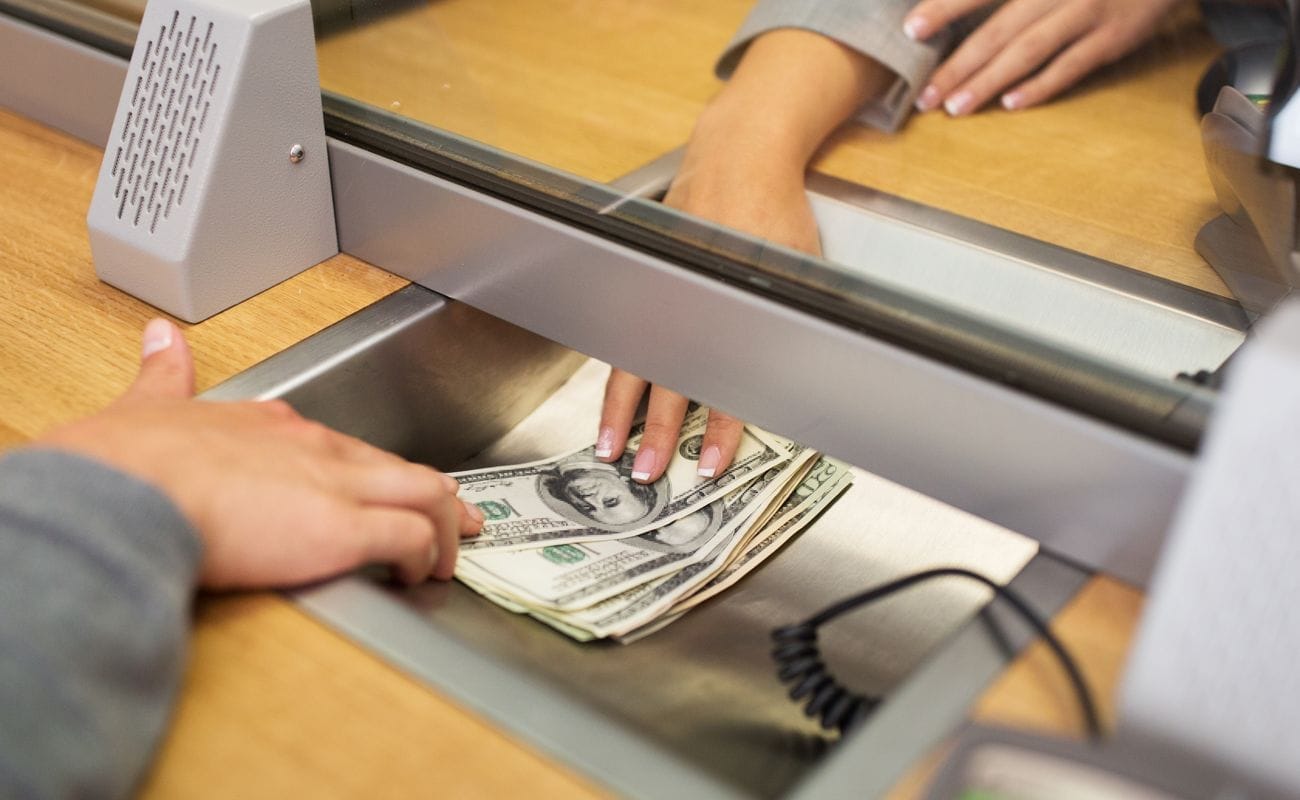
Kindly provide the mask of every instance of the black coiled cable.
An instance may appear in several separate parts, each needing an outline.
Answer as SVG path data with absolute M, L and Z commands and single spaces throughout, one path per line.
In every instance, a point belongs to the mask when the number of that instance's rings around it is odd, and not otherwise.
M 839 683 L 830 673 L 822 659 L 817 642 L 817 628 L 841 615 L 919 583 L 939 577 L 963 577 L 983 583 L 1013 606 L 1035 630 L 1054 653 L 1064 668 L 1079 700 L 1089 737 L 1093 741 L 1100 740 L 1101 728 L 1092 695 L 1076 663 L 1040 616 L 1015 592 L 980 574 L 961 568 L 938 568 L 907 576 L 850 597 L 831 606 L 800 624 L 782 627 L 772 631 L 773 646 L 772 655 L 777 664 L 779 681 L 791 686 L 789 695 L 796 703 L 807 698 L 803 712 L 809 717 L 819 719 L 823 729 L 847 732 L 862 722 L 879 703 L 879 699 L 858 694 Z

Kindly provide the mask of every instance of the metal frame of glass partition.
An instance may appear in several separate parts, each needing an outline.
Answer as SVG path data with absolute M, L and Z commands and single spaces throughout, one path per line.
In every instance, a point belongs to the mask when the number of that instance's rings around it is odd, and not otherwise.
M 554 340 L 685 392 L 986 519 L 1038 539 L 1049 549 L 1139 584 L 1145 583 L 1183 482 L 1213 395 L 1198 387 L 1154 383 L 1006 332 L 883 286 L 863 283 L 798 254 L 739 238 L 664 208 L 335 96 L 325 95 L 325 110 L 341 250 Z M 52 77 L 6 68 L 1 76 L 0 102 L 102 145 L 113 110 L 85 100 L 123 77 L 134 26 L 60 0 L 1 0 L 3 50 L 16 61 L 60 40 Z

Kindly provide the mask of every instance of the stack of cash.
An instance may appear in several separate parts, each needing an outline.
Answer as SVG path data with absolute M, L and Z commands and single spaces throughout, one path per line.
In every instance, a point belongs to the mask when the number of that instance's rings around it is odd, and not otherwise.
M 480 594 L 509 610 L 530 615 L 581 641 L 611 637 L 625 642 L 662 628 L 691 608 L 736 583 L 807 526 L 849 486 L 853 475 L 846 465 L 767 432 L 748 427 L 730 468 L 707 480 L 696 474 L 708 408 L 692 408 L 683 426 L 675 453 L 663 477 L 645 486 L 630 479 L 632 459 L 640 439 L 636 428 L 623 458 L 611 464 L 596 459 L 593 445 L 560 456 L 524 464 L 454 473 L 461 486 L 460 495 L 483 511 L 486 521 L 481 535 L 463 542 L 456 576 Z

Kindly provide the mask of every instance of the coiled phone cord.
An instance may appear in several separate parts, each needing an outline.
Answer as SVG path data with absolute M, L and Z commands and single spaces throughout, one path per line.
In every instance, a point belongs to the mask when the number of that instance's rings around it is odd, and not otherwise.
M 803 712 L 810 718 L 819 718 L 823 728 L 846 732 L 855 727 L 879 704 L 880 700 L 855 693 L 837 681 L 823 662 L 817 640 L 817 628 L 843 614 L 925 581 L 942 577 L 963 577 L 985 584 L 1014 607 L 1055 654 L 1068 676 L 1080 704 L 1089 738 L 1095 742 L 1101 738 L 1101 728 L 1093 697 L 1076 663 L 1042 618 L 1015 592 L 980 574 L 961 568 L 938 568 L 913 574 L 865 591 L 832 605 L 802 623 L 778 628 L 772 632 L 773 646 L 772 655 L 777 664 L 779 681 L 791 685 L 789 695 L 796 703 L 807 698 Z

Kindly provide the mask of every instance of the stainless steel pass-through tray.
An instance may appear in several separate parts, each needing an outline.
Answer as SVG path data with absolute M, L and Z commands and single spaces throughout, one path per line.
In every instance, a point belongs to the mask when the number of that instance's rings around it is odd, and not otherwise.
M 903 574 L 939 565 L 967 566 L 1004 581 L 1013 579 L 1049 615 L 1074 593 L 1084 575 L 1036 552 L 1035 543 L 869 474 L 859 473 L 856 483 L 825 516 L 754 575 L 659 633 L 628 646 L 572 642 L 541 624 L 493 606 L 459 584 L 429 584 L 406 590 L 360 574 L 294 594 L 307 610 L 399 666 L 621 794 L 649 797 L 782 796 L 813 780 L 847 782 L 859 797 L 883 789 L 961 721 L 969 703 L 996 671 L 1006 655 L 982 623 L 968 624 L 989 596 L 978 588 L 949 580 L 912 591 L 836 623 L 823 638 L 830 663 L 853 687 L 890 697 L 865 728 L 841 744 L 804 718 L 775 678 L 766 637 L 773 627 L 800 619 L 847 594 Z M 592 439 L 605 367 L 420 287 L 409 287 L 206 393 L 207 398 L 284 397 L 306 414 L 413 458 L 451 469 L 479 452 L 475 464 L 536 459 Z M 1012 643 L 1024 640 L 1024 631 L 1003 622 Z M 872 745 L 867 756 L 847 752 L 860 742 Z M 547 398 L 537 415 L 519 421 Z

